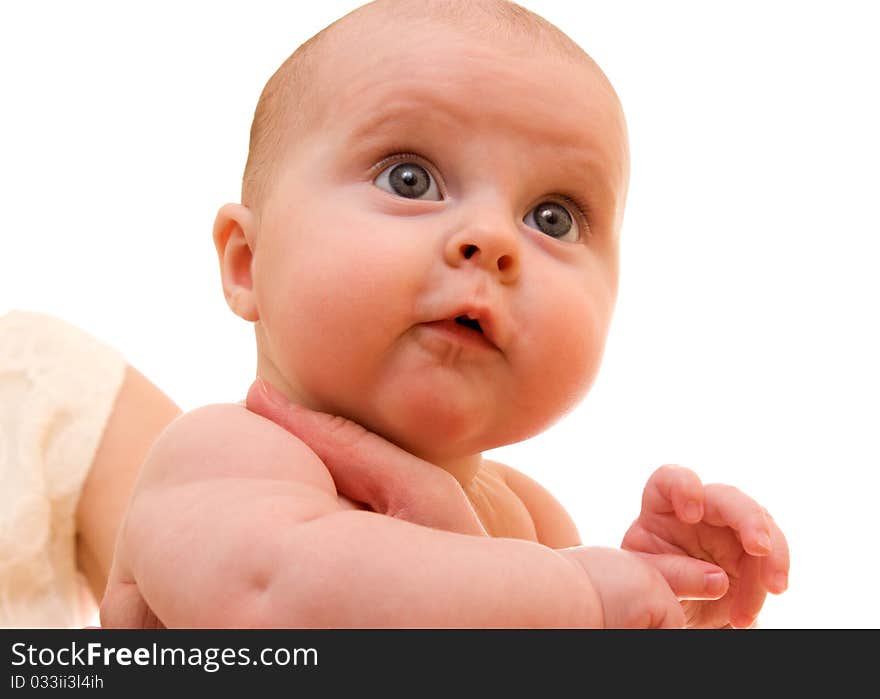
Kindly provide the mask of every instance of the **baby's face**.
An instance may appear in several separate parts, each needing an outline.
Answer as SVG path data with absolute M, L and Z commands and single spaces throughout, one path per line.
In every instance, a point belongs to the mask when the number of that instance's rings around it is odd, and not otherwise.
M 378 26 L 353 39 L 320 74 L 319 99 L 326 101 L 319 124 L 290 147 L 261 211 L 253 267 L 260 345 L 260 374 L 306 406 L 351 418 L 423 457 L 439 461 L 526 439 L 545 428 L 581 400 L 597 373 L 616 296 L 618 273 L 618 237 L 628 176 L 625 126 L 614 94 L 594 68 L 557 57 L 508 52 L 440 28 L 402 34 Z M 455 321 L 468 316 L 478 322 L 481 332 Z

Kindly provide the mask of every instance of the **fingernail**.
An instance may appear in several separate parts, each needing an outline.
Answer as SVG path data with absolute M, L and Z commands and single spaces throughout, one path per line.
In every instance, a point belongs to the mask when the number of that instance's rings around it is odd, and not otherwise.
M 704 583 L 704 588 L 707 593 L 712 594 L 719 594 L 724 590 L 726 574 L 719 572 L 713 572 L 705 574 Z
M 775 588 L 777 592 L 782 592 L 787 589 L 788 583 L 788 577 L 787 573 L 783 572 L 778 572 L 774 578 L 774 582 Z
M 766 532 L 761 532 L 757 537 L 757 545 L 762 549 L 768 552 L 771 550 L 771 542 L 769 536 Z
M 695 522 L 701 518 L 701 509 L 699 503 L 694 500 L 688 500 L 684 507 L 684 513 L 687 520 Z

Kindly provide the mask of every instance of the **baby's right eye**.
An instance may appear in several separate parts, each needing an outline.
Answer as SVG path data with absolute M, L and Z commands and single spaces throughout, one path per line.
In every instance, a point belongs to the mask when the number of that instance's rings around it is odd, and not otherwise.
M 438 201 L 442 199 L 437 185 L 430 173 L 424 167 L 412 162 L 399 162 L 384 169 L 374 180 L 374 184 L 385 191 L 410 199 L 420 199 Z

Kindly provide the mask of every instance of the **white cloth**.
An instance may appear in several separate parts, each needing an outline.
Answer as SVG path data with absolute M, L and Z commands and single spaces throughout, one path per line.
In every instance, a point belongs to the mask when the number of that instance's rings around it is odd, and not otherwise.
M 42 313 L 12 311 L 0 317 L 0 628 L 83 628 L 94 618 L 97 605 L 76 565 L 75 515 L 80 494 L 125 374 L 126 362 L 119 352 L 64 321 Z

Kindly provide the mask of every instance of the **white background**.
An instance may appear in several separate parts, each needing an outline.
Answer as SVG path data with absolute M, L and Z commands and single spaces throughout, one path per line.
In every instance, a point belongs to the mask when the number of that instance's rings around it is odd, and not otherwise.
M 768 599 L 760 621 L 764 627 L 880 627 L 877 581 L 880 355 L 878 332 L 880 204 L 878 79 L 880 55 L 870 3 L 574 2 L 527 0 L 523 4 L 554 22 L 592 54 L 616 86 L 629 121 L 633 168 L 623 239 L 620 300 L 600 377 L 584 403 L 544 435 L 494 453 L 544 483 L 572 513 L 586 542 L 616 546 L 638 509 L 642 485 L 654 468 L 667 461 L 688 465 L 708 481 L 730 482 L 751 494 L 772 512 L 788 536 L 792 554 L 789 592 Z M 253 109 L 266 78 L 303 40 L 360 3 L 325 0 L 321 2 L 153 3 L 39 2 L 4 5 L 0 26 L 3 104 L 0 133 L 0 313 L 13 308 L 51 312 L 112 343 L 184 408 L 242 398 L 255 370 L 252 330 L 225 307 L 211 240 L 212 219 L 219 204 L 237 199 Z

